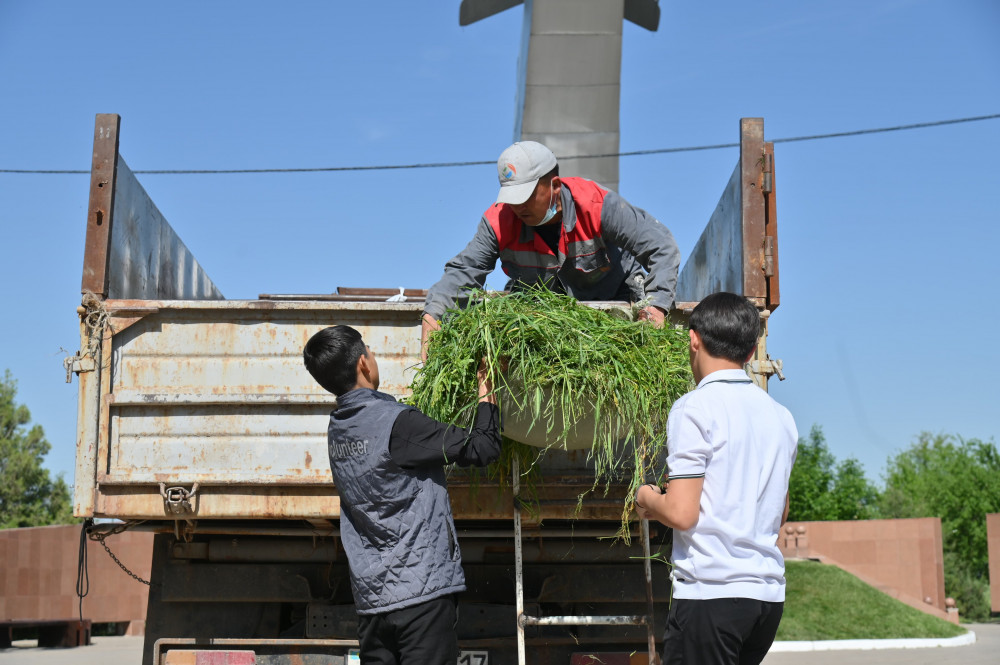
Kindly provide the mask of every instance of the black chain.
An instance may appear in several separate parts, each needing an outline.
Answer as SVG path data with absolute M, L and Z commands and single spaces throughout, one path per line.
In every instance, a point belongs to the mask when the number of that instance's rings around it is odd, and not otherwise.
M 127 522 L 113 528 L 106 532 L 93 532 L 89 534 L 90 538 L 100 543 L 114 562 L 128 575 L 137 581 L 151 587 L 150 581 L 143 579 L 129 569 L 119 560 L 106 543 L 106 537 L 124 532 L 133 524 Z

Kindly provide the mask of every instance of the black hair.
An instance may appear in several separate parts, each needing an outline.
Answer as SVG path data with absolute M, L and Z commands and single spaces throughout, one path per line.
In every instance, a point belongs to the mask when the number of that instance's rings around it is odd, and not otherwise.
M 368 356 L 367 348 L 359 332 L 345 324 L 323 329 L 311 337 L 306 344 L 303 351 L 304 364 L 308 371 L 321 386 L 338 397 L 357 386 L 357 364 L 362 355 Z
M 704 349 L 711 357 L 722 358 L 743 364 L 756 346 L 760 330 L 760 316 L 756 307 L 746 298 L 740 295 L 726 292 L 717 292 L 706 297 L 694 308 L 689 320 L 689 328 L 699 334 Z

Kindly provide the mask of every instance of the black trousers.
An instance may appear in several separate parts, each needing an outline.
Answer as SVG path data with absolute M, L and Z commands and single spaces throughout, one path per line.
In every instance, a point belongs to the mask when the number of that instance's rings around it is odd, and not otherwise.
M 457 661 L 459 653 L 456 629 L 457 621 L 457 595 L 449 595 L 411 607 L 382 614 L 370 615 L 359 615 L 360 658 L 362 665 L 454 665 Z
M 674 599 L 669 610 L 664 640 L 663 664 L 668 665 L 697 664 L 702 665 L 758 665 L 766 655 L 774 639 L 783 611 L 783 603 L 762 601 L 744 598 L 729 598 L 705 600 Z

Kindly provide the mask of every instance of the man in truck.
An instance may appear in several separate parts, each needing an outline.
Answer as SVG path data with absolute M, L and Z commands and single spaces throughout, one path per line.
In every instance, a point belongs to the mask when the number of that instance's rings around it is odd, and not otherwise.
M 429 333 L 439 328 L 440 317 L 467 291 L 482 287 L 498 261 L 509 279 L 506 290 L 515 290 L 527 285 L 542 284 L 555 291 L 564 292 L 580 300 L 646 303 L 639 316 L 661 326 L 674 300 L 680 255 L 671 231 L 648 213 L 629 204 L 623 197 L 585 178 L 559 176 L 558 161 L 550 149 L 538 142 L 522 140 L 505 149 L 497 161 L 500 189 L 495 203 L 484 212 L 474 236 L 465 249 L 447 263 L 442 278 L 429 289 L 422 318 L 422 338 L 424 354 Z
M 752 382 L 742 367 L 754 353 L 760 328 L 757 308 L 743 296 L 719 292 L 704 298 L 690 315 L 690 363 L 698 386 L 675 402 L 667 419 L 668 481 L 666 491 L 655 485 L 642 485 L 634 498 L 640 517 L 657 520 L 674 529 L 672 556 L 672 597 L 664 640 L 663 665 L 751 665 L 761 662 L 771 646 L 781 618 L 785 593 L 784 560 L 777 546 L 779 531 L 788 514 L 788 480 L 796 456 L 798 435 L 791 413 Z
M 379 391 L 378 361 L 355 329 L 340 324 L 320 331 L 308 340 L 303 352 L 305 366 L 318 383 L 337 397 L 337 408 L 330 414 L 328 444 L 331 468 L 341 503 L 341 539 L 348 558 L 352 591 L 359 619 L 360 657 L 365 665 L 415 664 L 440 665 L 456 663 L 459 653 L 456 630 L 458 594 L 466 589 L 460 551 L 446 486 L 445 465 L 486 466 L 500 456 L 501 444 L 498 407 L 483 365 L 479 372 L 479 403 L 475 423 L 467 430 L 441 423 Z

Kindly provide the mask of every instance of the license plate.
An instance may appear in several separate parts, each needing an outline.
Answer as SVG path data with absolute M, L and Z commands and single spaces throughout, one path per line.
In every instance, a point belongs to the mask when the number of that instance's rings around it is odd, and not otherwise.
M 458 665 L 489 665 L 488 651 L 461 651 L 458 661 Z M 347 657 L 347 665 L 360 665 L 360 656 L 358 650 L 349 650 Z

